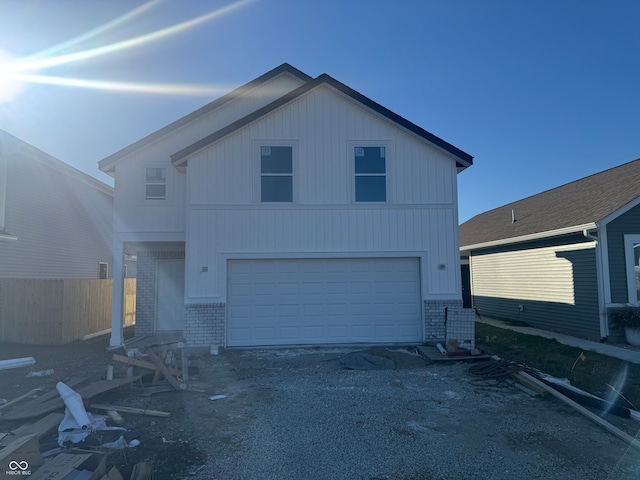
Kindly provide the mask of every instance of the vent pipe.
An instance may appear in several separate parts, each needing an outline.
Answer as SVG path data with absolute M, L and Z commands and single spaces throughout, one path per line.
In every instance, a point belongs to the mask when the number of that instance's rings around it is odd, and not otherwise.
M 512 209 L 511 212 L 511 222 L 512 224 L 516 222 L 515 209 Z

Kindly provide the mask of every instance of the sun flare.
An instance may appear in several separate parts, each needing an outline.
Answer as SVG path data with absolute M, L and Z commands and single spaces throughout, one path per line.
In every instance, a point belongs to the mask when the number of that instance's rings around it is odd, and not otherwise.
M 24 83 L 19 80 L 15 69 L 16 61 L 11 55 L 0 49 L 0 103 L 8 101 L 17 96 L 24 87 Z
M 52 67 L 78 62 L 118 52 L 145 44 L 162 40 L 219 18 L 247 4 L 253 0 L 236 0 L 227 5 L 194 18 L 155 31 L 112 43 L 77 51 L 67 51 L 88 39 L 94 38 L 107 31 L 112 30 L 157 6 L 160 0 L 150 0 L 141 6 L 121 16 L 82 35 L 23 58 L 16 58 L 0 49 L 0 104 L 12 100 L 29 84 L 46 84 L 59 86 L 89 88 L 103 90 L 179 95 L 207 95 L 218 94 L 226 90 L 227 86 L 215 85 L 191 85 L 102 81 L 98 79 L 84 79 L 43 75 L 42 72 Z

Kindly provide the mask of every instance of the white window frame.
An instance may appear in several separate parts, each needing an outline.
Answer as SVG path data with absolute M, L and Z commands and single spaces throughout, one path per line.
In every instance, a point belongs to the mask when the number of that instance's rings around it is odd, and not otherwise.
M 162 202 L 166 202 L 168 199 L 168 170 L 167 166 L 163 165 L 162 166 L 156 165 L 144 165 L 144 180 L 145 192 L 144 197 L 145 201 L 151 203 Z M 163 185 L 165 188 L 164 197 L 149 197 L 147 194 L 147 187 L 156 185 Z M 147 175 L 149 169 L 159 169 L 163 170 L 164 174 L 164 179 L 159 181 L 153 180 L 149 180 Z
M 624 236 L 625 262 L 628 293 L 628 304 L 640 305 L 640 300 L 638 297 L 636 282 L 635 265 L 635 258 L 633 244 L 640 244 L 640 234 L 629 234 Z
M 352 204 L 356 204 L 360 206 L 369 205 L 379 206 L 392 204 L 391 200 L 392 196 L 390 164 L 389 160 L 392 144 L 391 140 L 349 140 L 347 143 L 347 155 L 349 167 L 350 179 L 349 183 L 351 192 L 350 196 Z M 363 174 L 356 174 L 355 169 L 355 147 L 385 147 L 385 176 L 386 201 L 356 201 L 356 188 L 355 181 L 357 175 L 365 175 Z M 382 176 L 380 173 L 376 175 Z
M 270 139 L 266 140 L 253 140 L 253 150 L 255 153 L 255 160 L 254 164 L 256 169 L 254 191 L 257 205 L 274 206 L 278 205 L 283 206 L 290 205 L 298 203 L 298 188 L 296 179 L 298 178 L 298 141 L 287 139 L 277 140 Z M 292 151 L 292 172 L 290 175 L 292 179 L 292 202 L 276 202 L 262 201 L 262 186 L 261 151 L 262 147 L 291 147 Z M 272 174 L 275 176 L 288 175 L 286 174 Z

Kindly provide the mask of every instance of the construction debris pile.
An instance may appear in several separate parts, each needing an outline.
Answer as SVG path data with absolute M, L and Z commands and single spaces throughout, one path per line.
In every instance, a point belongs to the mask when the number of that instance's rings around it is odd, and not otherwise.
M 137 433 L 127 430 L 124 415 L 134 414 L 155 417 L 170 417 L 168 412 L 100 402 L 100 396 L 124 390 L 146 396 L 161 392 L 188 390 L 189 369 L 186 345 L 178 339 L 171 340 L 146 337 L 124 347 L 124 354 L 113 353 L 113 364 L 105 365 L 105 375 L 103 379 L 70 378 L 57 382 L 54 389 L 36 388 L 25 394 L 10 400 L 0 400 L 0 420 L 6 432 L 0 429 L 0 478 L 13 478 L 17 476 L 28 476 L 32 479 L 63 480 L 124 480 L 123 474 L 108 460 L 111 453 L 140 446 Z M 139 461 L 128 478 L 132 480 L 146 480 L 153 478 L 153 466 L 151 462 Z M 13 369 L 35 364 L 36 360 L 30 357 L 26 359 L 11 359 L 0 362 L 0 369 Z M 53 368 L 30 374 L 26 377 L 39 377 L 53 375 Z M 114 364 L 121 365 L 124 377 L 114 379 Z

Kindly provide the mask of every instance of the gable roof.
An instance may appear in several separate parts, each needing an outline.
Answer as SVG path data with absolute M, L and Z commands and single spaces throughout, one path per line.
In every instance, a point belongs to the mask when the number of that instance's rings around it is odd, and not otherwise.
M 586 228 L 596 228 L 598 224 L 612 214 L 635 200 L 640 200 L 640 159 L 594 174 L 558 187 L 477 215 L 460 226 L 460 250 L 478 247 L 512 243 L 535 238 L 542 238 L 567 233 L 579 232 Z M 516 221 L 512 223 L 512 211 Z
M 100 169 L 106 172 L 113 172 L 115 163 L 124 157 L 135 151 L 177 129 L 199 118 L 229 102 L 241 96 L 250 90 L 284 73 L 288 73 L 306 82 L 313 78 L 297 69 L 287 63 L 284 63 L 279 66 L 217 99 L 160 129 L 126 147 L 99 161 L 98 164 Z
M 46 165 L 59 171 L 75 180 L 85 183 L 113 197 L 114 193 L 113 188 L 96 178 L 75 168 L 32 145 L 24 141 L 4 130 L 0 130 L 0 156 L 4 155 L 19 154 L 25 155 L 30 159 L 45 163 Z
M 324 84 L 329 85 L 361 104 L 371 109 L 384 117 L 444 150 L 457 158 L 456 165 L 462 169 L 472 165 L 474 157 L 402 117 L 326 74 L 322 74 L 315 79 L 309 80 L 305 84 L 252 113 L 209 135 L 189 146 L 171 155 L 172 163 L 176 166 L 184 166 L 187 162 L 186 157 L 258 119 L 301 96 L 312 89 Z

